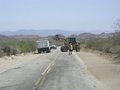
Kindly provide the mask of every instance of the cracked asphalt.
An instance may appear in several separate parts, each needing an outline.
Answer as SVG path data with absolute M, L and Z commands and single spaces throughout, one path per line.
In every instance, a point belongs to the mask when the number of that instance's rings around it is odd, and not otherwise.
M 60 52 L 60 50 L 58 49 L 54 51 L 51 52 L 53 53 L 45 54 L 41 54 L 33 60 L 32 60 L 19 64 L 0 73 L 0 90 L 104 90 L 100 88 L 102 87 L 101 86 L 99 82 L 93 78 L 91 76 L 87 71 L 85 66 L 81 59 L 77 57 L 76 53 L 74 51 L 73 55 L 68 55 L 68 52 Z M 49 67 L 47 71 L 46 69 L 53 60 L 55 60 L 54 63 L 51 64 L 50 69 Z M 41 76 L 44 71 L 46 73 L 43 75 L 42 79 L 38 80 Z M 38 82 L 37 87 L 36 89 L 35 87 L 35 83 Z
M 56 55 L 56 51 L 53 52 L 48 54 L 41 54 L 37 56 L 39 57 L 34 58 L 36 59 L 26 61 L 22 63 L 15 65 L 9 68 L 10 69 L 2 70 L 0 69 L 3 72 L 0 72 L 0 90 L 33 90 L 33 88 L 35 84 L 35 83 L 41 74 L 48 65 L 54 58 L 55 57 L 52 57 Z
M 103 90 L 98 83 L 99 83 L 98 81 L 93 79 L 87 72 L 85 67 L 84 64 L 80 63 L 79 60 L 75 60 L 78 58 L 75 53 L 72 55 L 68 55 L 68 53 L 61 53 L 58 57 L 54 65 L 51 69 L 49 73 L 46 75 L 45 76 L 43 80 L 40 84 L 38 89 L 36 90 Z

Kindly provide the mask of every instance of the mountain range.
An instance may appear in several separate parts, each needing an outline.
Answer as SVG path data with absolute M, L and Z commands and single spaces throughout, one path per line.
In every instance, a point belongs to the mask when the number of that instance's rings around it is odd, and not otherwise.
M 81 33 L 81 31 L 69 31 L 65 30 L 67 31 L 63 30 L 20 30 L 18 31 L 6 31 L 0 32 L 0 40 L 3 39 L 7 39 L 11 38 L 18 39 L 38 39 L 48 37 L 46 38 L 51 38 L 55 36 L 56 35 L 58 35 L 61 39 L 61 37 L 65 38 L 66 37 L 75 37 L 80 40 L 84 40 L 92 38 L 106 38 L 111 37 L 116 33 L 103 33 L 99 34 L 87 33 Z
M 71 31 L 63 30 L 59 30 L 55 29 L 57 30 L 53 29 L 55 30 L 25 30 L 11 31 L 6 31 L 0 32 L 0 34 L 8 36 L 17 35 L 34 35 L 47 36 L 51 35 L 62 34 L 66 36 L 68 36 L 74 33 L 74 34 L 78 34 L 82 32 L 80 31 Z

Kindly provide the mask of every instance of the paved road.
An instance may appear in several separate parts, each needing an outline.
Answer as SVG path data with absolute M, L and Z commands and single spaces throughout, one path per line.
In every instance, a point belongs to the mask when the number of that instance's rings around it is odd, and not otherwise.
M 14 66 L 2 72 L 0 72 L 0 90 L 104 90 L 99 88 L 97 81 L 92 78 L 91 77 L 86 71 L 84 64 L 81 59 L 80 60 L 74 52 L 74 55 L 68 55 L 68 52 L 63 53 L 58 50 L 55 50 L 54 52 L 47 54 L 41 54 L 33 60 L 29 60 L 25 62 Z
M 49 73 L 44 76 L 42 81 L 40 83 L 38 89 L 35 90 L 104 90 L 100 88 L 97 81 L 92 78 L 87 72 L 85 68 L 84 64 L 74 52 L 74 55 L 68 55 L 68 53 L 60 53 L 59 56 L 58 56 L 56 61 L 53 66 L 50 70 Z
M 9 68 L 10 69 L 2 70 L 0 68 L 0 90 L 33 90 L 33 88 L 35 84 L 35 83 L 40 76 L 41 74 L 52 60 L 54 60 L 54 56 L 55 56 L 57 51 L 54 51 L 54 52 L 47 54 L 43 54 L 37 55 L 37 57 L 33 60 L 25 60 L 25 62 L 18 64 Z

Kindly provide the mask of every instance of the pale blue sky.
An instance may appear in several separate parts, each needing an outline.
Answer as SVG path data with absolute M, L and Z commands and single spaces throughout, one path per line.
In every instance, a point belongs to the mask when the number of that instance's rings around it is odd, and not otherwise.
M 87 32 L 87 31 L 91 32 L 99 30 L 111 31 L 113 30 L 112 25 L 115 21 L 116 19 L 120 18 L 120 0 L 0 0 L 0 31 L 5 31 L 3 30 L 11 31 L 23 29 L 54 29 L 73 30 L 79 30 Z

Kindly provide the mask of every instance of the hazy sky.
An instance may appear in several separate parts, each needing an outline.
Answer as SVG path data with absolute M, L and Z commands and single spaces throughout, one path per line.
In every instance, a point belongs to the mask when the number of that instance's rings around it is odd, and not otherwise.
M 54 29 L 73 30 L 92 31 L 102 30 L 109 31 L 113 30 L 112 25 L 116 20 L 116 19 L 120 18 L 120 0 L 0 0 L 0 31 L 9 30 L 29 29 Z

